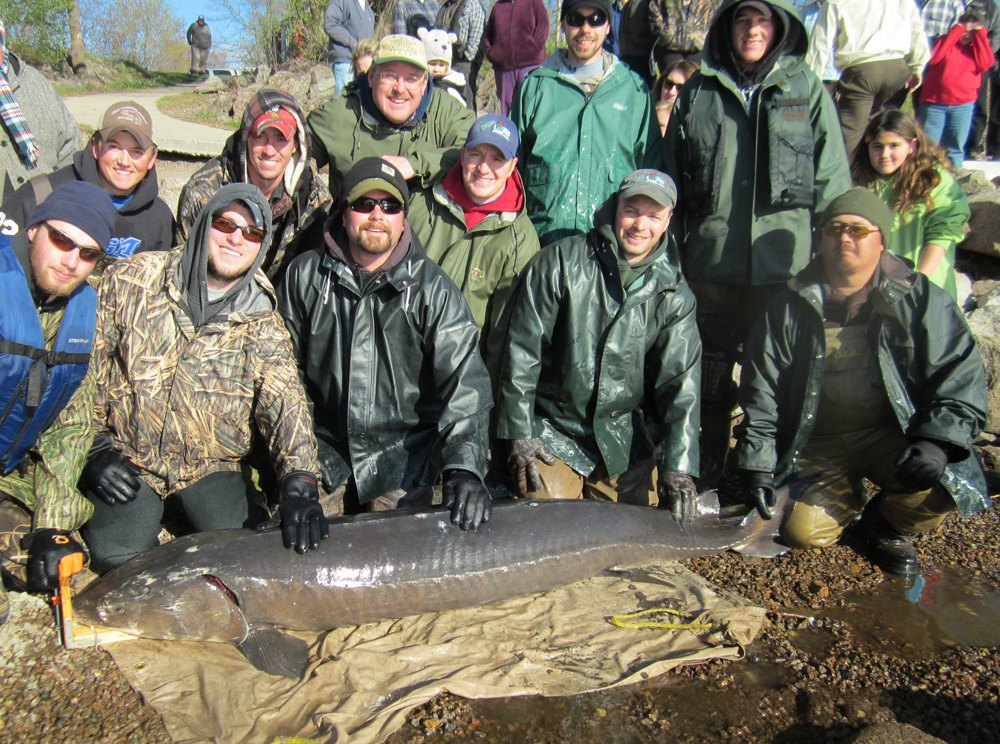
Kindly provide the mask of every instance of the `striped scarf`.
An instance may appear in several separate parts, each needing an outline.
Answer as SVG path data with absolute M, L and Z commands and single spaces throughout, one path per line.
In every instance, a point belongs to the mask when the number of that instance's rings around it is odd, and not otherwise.
M 36 168 L 39 148 L 20 106 L 14 97 L 9 83 L 8 72 L 9 68 L 5 29 L 0 18 L 0 76 L 0 117 L 5 128 L 12 138 L 21 156 L 22 161 L 28 169 Z

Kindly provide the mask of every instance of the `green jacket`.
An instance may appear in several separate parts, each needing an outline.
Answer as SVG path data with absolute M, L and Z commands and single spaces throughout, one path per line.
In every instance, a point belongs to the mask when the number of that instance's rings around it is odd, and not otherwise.
M 674 224 L 678 232 L 685 275 L 689 280 L 741 285 L 782 283 L 805 267 L 810 259 L 812 215 L 821 213 L 829 201 L 852 186 L 836 109 L 822 83 L 803 62 L 808 40 L 800 19 L 785 0 L 769 0 L 769 5 L 787 21 L 787 30 L 775 41 L 773 65 L 761 80 L 737 79 L 731 59 L 730 22 L 737 0 L 725 0 L 712 23 L 700 71 L 684 85 L 670 118 L 665 141 L 665 165 L 679 187 L 680 197 Z
M 661 463 L 666 469 L 696 475 L 699 470 L 698 434 L 701 344 L 695 324 L 695 299 L 676 266 L 671 263 L 672 245 L 629 287 L 623 288 L 618 266 L 618 246 L 605 208 L 594 217 L 599 225 L 584 236 L 572 236 L 543 249 L 526 268 L 511 301 L 510 317 L 497 404 L 497 437 L 504 439 L 539 437 L 551 452 L 579 473 L 587 476 L 602 462 L 612 478 L 654 452 L 643 422 L 644 415 L 660 426 L 666 435 Z M 672 242 L 668 232 L 662 240 Z
M 416 121 L 399 127 L 380 122 L 363 107 L 359 81 L 349 83 L 341 93 L 307 115 L 307 125 L 311 136 L 312 152 L 318 169 L 329 164 L 329 190 L 335 206 L 339 199 L 344 174 L 362 157 L 400 155 L 407 157 L 413 168 L 420 187 L 427 187 L 458 158 L 459 152 L 475 119 L 474 113 L 443 90 L 433 88 L 423 115 L 418 109 Z
M 564 51 L 560 50 L 549 57 L 543 65 L 529 73 L 515 93 L 510 114 L 520 133 L 519 161 L 518 165 L 527 191 L 527 210 L 543 246 L 572 234 L 584 234 L 591 229 L 595 212 L 611 194 L 615 193 L 624 177 L 638 168 L 660 166 L 660 133 L 650 93 L 642 79 L 612 55 L 606 53 L 604 75 L 592 93 L 586 94 L 574 77 L 559 72 Z
M 515 279 L 540 248 L 537 234 L 524 209 L 514 212 L 499 212 L 491 214 L 471 230 L 467 230 L 463 210 L 446 193 L 443 182 L 439 180 L 432 189 L 418 192 L 412 195 L 406 220 L 429 257 L 437 263 L 462 291 L 481 334 L 480 348 L 488 362 L 499 356 L 503 333 L 500 329 L 501 318 L 512 291 Z M 519 179 L 515 170 L 512 179 Z
M 891 253 L 882 254 L 878 283 L 869 300 L 873 307 L 868 324 L 868 338 L 882 374 L 882 381 L 902 431 L 910 438 L 931 440 L 943 447 L 951 459 L 941 483 L 955 501 L 963 517 L 989 507 L 983 476 L 970 444 L 986 421 L 986 384 L 982 358 L 967 324 L 954 300 Z M 740 403 L 747 416 L 734 453 L 737 468 L 774 473 L 779 484 L 791 480 L 798 468 L 800 455 L 811 435 L 817 412 L 825 351 L 822 290 L 824 279 L 821 260 L 817 260 L 789 283 L 789 288 L 777 296 L 757 323 L 748 343 L 741 375 Z
M 967 197 L 950 173 L 945 168 L 937 167 L 941 180 L 931 191 L 929 197 L 933 207 L 929 209 L 926 203 L 920 203 L 913 206 L 903 215 L 893 209 L 893 223 L 887 246 L 890 251 L 907 259 L 916 266 L 925 243 L 940 246 L 946 254 L 929 278 L 935 284 L 941 287 L 957 300 L 957 289 L 955 271 L 956 244 L 964 239 L 965 229 L 971 215 Z M 891 207 L 895 197 L 893 179 L 879 179 L 868 187 L 876 193 Z
M 279 288 L 280 309 L 292 338 L 299 368 L 313 412 L 324 478 L 332 488 L 341 485 L 353 474 L 361 504 L 390 491 L 432 485 L 444 469 L 463 469 L 483 476 L 487 463 L 489 413 L 492 403 L 489 378 L 478 350 L 478 333 L 460 292 L 437 265 L 427 259 L 407 228 L 384 271 L 362 274 L 344 259 L 342 230 L 328 231 L 341 221 L 337 211 L 325 223 L 327 245 L 306 252 L 292 262 Z

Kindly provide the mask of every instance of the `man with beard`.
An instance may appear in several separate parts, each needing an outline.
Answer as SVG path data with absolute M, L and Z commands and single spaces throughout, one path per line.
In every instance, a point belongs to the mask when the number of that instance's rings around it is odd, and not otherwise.
M 28 554 L 27 586 L 34 591 L 49 591 L 56 585 L 58 558 L 82 550 L 70 534 L 89 517 L 89 506 L 73 489 L 91 443 L 90 420 L 94 386 L 86 376 L 95 331 L 97 295 L 87 282 L 111 237 L 116 212 L 107 195 L 95 185 L 73 181 L 57 188 L 31 216 L 26 230 L 13 236 L 0 233 L 0 384 L 0 498 L 6 523 L 2 543 L 5 560 L 16 551 L 15 526 L 24 525 L 32 529 Z M 0 624 L 7 616 L 8 600 L 0 583 Z
M 542 66 L 529 73 L 516 92 L 510 114 L 520 134 L 519 166 L 527 193 L 526 208 L 543 246 L 570 235 L 588 233 L 595 213 L 625 176 L 640 167 L 656 167 L 660 161 L 660 133 L 649 90 L 644 81 L 613 55 L 601 49 L 610 29 L 611 10 L 609 0 L 567 0 L 562 6 L 562 28 L 568 48 L 555 51 Z
M 325 244 L 293 260 L 279 290 L 280 305 L 312 407 L 325 485 L 342 493 L 347 511 L 380 511 L 402 506 L 431 506 L 433 485 L 441 479 L 444 505 L 451 508 L 451 522 L 471 530 L 490 518 L 490 496 L 482 481 L 486 466 L 489 411 L 492 404 L 489 379 L 478 349 L 479 334 L 461 292 L 437 265 L 425 256 L 404 217 L 410 195 L 403 173 L 386 159 L 364 158 L 345 174 L 342 199 L 325 224 Z
M 288 335 L 278 313 L 273 287 L 259 268 L 273 234 L 268 203 L 256 186 L 232 183 L 222 188 L 205 206 L 186 244 L 170 251 L 143 254 L 111 267 L 103 282 L 93 363 L 97 389 L 94 418 L 95 441 L 80 483 L 95 512 L 83 529 L 95 570 L 101 573 L 156 545 L 166 498 L 182 508 L 195 532 L 253 525 L 260 520 L 256 491 L 242 473 L 240 460 L 248 454 L 255 426 L 267 444 L 279 479 L 279 511 L 285 545 L 301 552 L 318 545 L 325 523 L 318 501 L 316 445 L 305 395 L 298 377 Z
M 171 210 L 159 197 L 158 181 L 155 167 L 158 153 L 153 137 L 152 121 L 148 112 L 139 104 L 132 101 L 121 101 L 110 106 L 103 116 L 101 126 L 92 136 L 87 146 L 75 154 L 72 163 L 52 173 L 36 176 L 15 191 L 4 203 L 3 210 L 15 225 L 13 229 L 24 229 L 26 219 L 38 204 L 42 203 L 55 187 L 71 181 L 86 181 L 102 188 L 110 197 L 118 212 L 112 237 L 106 252 L 112 258 L 121 259 L 143 251 L 170 249 L 173 242 L 174 219 Z
M 307 246 L 320 239 L 323 219 L 330 204 L 329 193 L 311 158 L 310 139 L 307 135 L 303 111 L 289 94 L 275 89 L 261 89 L 246 105 L 239 130 L 229 137 L 221 155 L 210 160 L 190 178 L 183 188 L 178 202 L 176 244 L 185 242 L 196 219 L 212 196 L 224 185 L 230 183 L 249 183 L 259 188 L 269 202 L 275 236 L 261 266 L 267 277 L 276 283 L 289 261 Z
M 474 114 L 444 90 L 435 88 L 430 81 L 424 44 L 419 39 L 404 35 L 390 35 L 381 39 L 373 64 L 366 75 L 360 75 L 345 88 L 343 92 L 309 114 L 307 121 L 317 168 L 329 165 L 329 190 L 335 202 L 341 200 L 343 175 L 360 159 L 373 156 L 384 158 L 416 186 L 425 188 L 458 158 L 458 149 L 474 119 Z
M 733 372 L 749 329 L 768 301 L 810 259 L 813 216 L 850 185 L 850 176 L 834 103 L 821 82 L 804 62 L 808 41 L 802 22 L 786 0 L 724 0 L 710 27 L 701 68 L 684 85 L 669 120 L 665 138 L 667 170 L 676 178 L 680 191 L 674 229 L 679 238 L 683 271 L 696 297 L 698 322 L 703 345 L 701 487 L 713 487 L 721 477 L 730 444 L 732 413 L 737 398 Z

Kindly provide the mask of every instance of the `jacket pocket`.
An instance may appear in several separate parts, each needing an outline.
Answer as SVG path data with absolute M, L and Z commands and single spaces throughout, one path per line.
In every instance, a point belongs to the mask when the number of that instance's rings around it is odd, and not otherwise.
M 784 207 L 813 207 L 815 171 L 814 160 L 815 145 L 810 121 L 809 102 L 807 97 L 772 101 L 768 104 L 767 113 L 769 151 L 769 171 L 771 187 L 770 200 L 771 206 Z
M 720 186 L 723 165 L 726 157 L 726 144 L 724 140 L 721 102 L 718 96 L 708 96 L 695 98 L 691 115 L 687 117 L 684 126 L 687 154 L 687 165 L 682 176 L 687 216 L 702 217 L 715 214 L 719 208 Z M 708 110 L 702 110 L 707 99 Z

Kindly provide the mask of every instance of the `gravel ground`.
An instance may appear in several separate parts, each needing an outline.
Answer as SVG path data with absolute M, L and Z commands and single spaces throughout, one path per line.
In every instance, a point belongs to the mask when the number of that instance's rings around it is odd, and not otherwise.
M 715 661 L 677 670 L 639 686 L 571 698 L 537 698 L 471 701 L 444 694 L 412 712 L 407 723 L 389 742 L 656 742 L 846 742 L 872 723 L 888 725 L 899 738 L 879 740 L 915 742 L 920 731 L 953 743 L 994 742 L 1000 726 L 1000 667 L 995 650 L 1000 641 L 1000 516 L 996 509 L 968 520 L 948 519 L 940 531 L 917 541 L 926 578 L 921 606 L 906 601 L 903 581 L 886 577 L 857 554 L 851 542 L 822 551 L 797 552 L 769 560 L 724 554 L 686 562 L 694 571 L 765 606 L 770 611 L 764 629 L 740 662 Z M 157 742 L 169 740 L 158 714 L 127 686 L 107 652 L 99 650 L 64 650 L 58 645 L 51 612 L 39 598 L 14 594 L 11 619 L 0 629 L 0 741 Z M 901 735 L 897 723 L 916 727 Z

